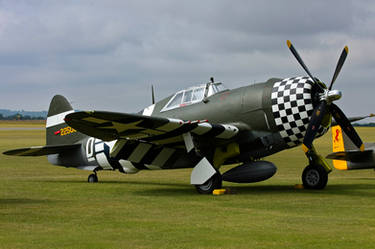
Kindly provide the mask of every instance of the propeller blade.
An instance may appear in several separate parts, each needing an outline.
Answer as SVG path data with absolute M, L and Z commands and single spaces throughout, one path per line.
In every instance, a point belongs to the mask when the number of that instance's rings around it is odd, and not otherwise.
M 305 71 L 310 77 L 314 82 L 317 85 L 323 90 L 322 86 L 319 83 L 312 75 L 305 64 L 302 59 L 299 55 L 297 51 L 289 40 L 287 40 L 287 45 L 290 50 L 300 64 L 303 68 Z
M 311 118 L 304 138 L 302 147 L 305 153 L 312 149 L 312 144 L 317 132 L 318 132 L 320 126 L 323 118 L 325 115 L 327 107 L 327 101 L 323 101 L 319 103 L 319 104 L 314 110 L 313 114 Z
M 364 151 L 364 145 L 361 139 L 358 134 L 353 127 L 348 119 L 342 111 L 338 106 L 332 103 L 330 106 L 330 110 L 336 122 L 340 125 L 342 129 L 355 145 L 362 151 Z
M 334 83 L 338 75 L 339 74 L 344 63 L 348 54 L 348 48 L 349 47 L 345 46 L 341 54 L 336 67 L 332 80 L 329 87 L 329 90 L 331 90 Z

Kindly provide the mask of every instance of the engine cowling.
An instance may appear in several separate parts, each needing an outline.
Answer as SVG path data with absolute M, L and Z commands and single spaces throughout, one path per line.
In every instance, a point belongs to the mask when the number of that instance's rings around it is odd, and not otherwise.
M 292 78 L 288 78 L 278 82 L 273 85 L 271 97 L 272 101 L 272 115 L 273 113 L 275 123 L 281 136 L 289 148 L 294 147 L 302 143 L 314 109 L 314 96 L 317 94 L 314 88 L 312 79 L 308 77 L 294 77 Z M 320 137 L 329 130 L 324 125 L 320 126 L 316 137 Z M 329 121 L 325 123 L 328 125 Z

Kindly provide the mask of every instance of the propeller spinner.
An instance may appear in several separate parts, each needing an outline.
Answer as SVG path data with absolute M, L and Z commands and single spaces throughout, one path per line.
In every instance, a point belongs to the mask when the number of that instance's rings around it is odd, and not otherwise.
M 339 74 L 347 56 L 349 47 L 345 46 L 338 61 L 333 77 L 330 84 L 328 88 L 325 85 L 312 75 L 300 56 L 297 51 L 289 40 L 287 40 L 287 44 L 290 50 L 295 57 L 299 63 L 314 82 L 314 83 L 319 89 L 318 93 L 317 91 L 319 101 L 314 110 L 304 138 L 302 147 L 305 153 L 309 152 L 312 148 L 312 144 L 315 137 L 322 122 L 323 118 L 327 113 L 333 116 L 336 121 L 341 127 L 342 129 L 357 147 L 362 151 L 364 150 L 364 144 L 355 130 L 348 119 L 339 107 L 333 103 L 335 101 L 341 98 L 342 95 L 340 91 L 331 89 L 336 79 Z

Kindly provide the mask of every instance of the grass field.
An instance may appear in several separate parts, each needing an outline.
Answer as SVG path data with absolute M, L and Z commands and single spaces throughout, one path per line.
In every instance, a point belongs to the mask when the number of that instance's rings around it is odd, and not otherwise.
M 20 127 L 31 127 L 29 128 L 38 127 L 42 127 L 44 126 L 46 121 L 44 120 L 0 120 L 0 127 L 2 128 L 6 128 L 13 127 L 11 128 Z
M 115 172 L 99 172 L 99 184 L 90 184 L 86 182 L 89 172 L 58 167 L 49 165 L 45 157 L 29 158 L 0 156 L 0 248 L 375 248 L 375 172 L 371 170 L 344 172 L 335 170 L 330 174 L 327 188 L 320 191 L 294 189 L 293 185 L 301 183 L 300 176 L 307 162 L 300 147 L 266 158 L 278 165 L 278 171 L 274 177 L 264 182 L 244 185 L 224 183 L 225 187 L 231 188 L 236 194 L 219 196 L 199 195 L 189 183 L 191 170 L 145 171 L 135 175 L 126 175 Z M 0 151 L 24 146 L 44 144 L 44 130 L 0 130 Z M 315 141 L 318 151 L 325 155 L 331 152 L 330 133 Z M 375 128 L 357 128 L 364 141 L 375 141 Z M 34 127 L 43 124 L 30 124 Z

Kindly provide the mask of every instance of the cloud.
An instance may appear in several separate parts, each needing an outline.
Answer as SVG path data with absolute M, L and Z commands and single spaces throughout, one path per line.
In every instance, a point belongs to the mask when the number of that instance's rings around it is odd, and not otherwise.
M 360 114 L 373 111 L 365 99 L 360 104 L 351 94 L 348 99 L 345 92 L 356 92 L 367 98 L 374 89 L 372 82 L 375 52 L 372 48 L 375 40 L 375 4 L 370 1 L 248 1 L 174 1 L 170 0 L 154 1 L 0 1 L 0 72 L 2 89 L 0 93 L 2 108 L 44 110 L 55 93 L 65 94 L 81 109 L 102 109 L 118 111 L 137 111 L 150 103 L 150 85 L 154 83 L 159 99 L 192 84 L 206 82 L 212 75 L 232 88 L 259 81 L 264 81 L 271 77 L 286 77 L 305 74 L 288 50 L 285 43 L 286 39 L 291 39 L 313 73 L 323 80 L 330 81 L 339 55 L 344 45 L 349 45 L 349 57 L 335 86 L 344 92 L 344 97 L 339 104 L 351 114 Z M 357 85 L 363 86 L 363 93 Z

